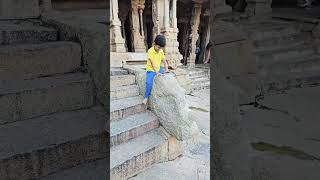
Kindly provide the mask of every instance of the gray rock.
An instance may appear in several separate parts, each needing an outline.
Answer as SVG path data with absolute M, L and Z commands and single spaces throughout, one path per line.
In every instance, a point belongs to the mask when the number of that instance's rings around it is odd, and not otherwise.
M 318 24 L 313 30 L 312 32 L 313 36 L 313 37 L 318 38 L 320 38 L 320 24 Z
M 185 96 L 185 91 L 179 84 L 173 74 L 166 74 L 166 75 L 155 78 L 152 92 L 149 100 L 149 104 L 151 109 L 160 119 L 161 124 L 170 134 L 174 136 L 179 140 L 184 140 L 189 138 L 193 135 L 199 132 L 198 128 L 196 123 L 190 119 L 188 115 L 189 113 L 187 102 Z M 140 88 L 140 93 L 144 95 L 145 85 L 145 81 L 146 75 L 145 71 L 136 72 L 137 80 L 138 84 Z

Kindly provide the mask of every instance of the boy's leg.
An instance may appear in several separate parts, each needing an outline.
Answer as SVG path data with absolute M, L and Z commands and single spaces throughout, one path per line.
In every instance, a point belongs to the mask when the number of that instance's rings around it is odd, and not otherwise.
M 143 103 L 146 104 L 148 99 L 150 96 L 153 84 L 153 80 L 156 74 L 155 72 L 148 71 L 146 74 L 146 87 L 145 92 L 144 99 Z

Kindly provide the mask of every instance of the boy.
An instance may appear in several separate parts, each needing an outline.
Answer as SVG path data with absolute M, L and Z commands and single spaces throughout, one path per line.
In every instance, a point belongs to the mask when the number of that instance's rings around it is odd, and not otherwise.
M 153 47 L 151 47 L 148 51 L 148 58 L 146 68 L 146 86 L 144 98 L 143 103 L 144 104 L 146 105 L 150 96 L 153 84 L 153 81 L 155 76 L 159 76 L 163 74 L 168 71 L 168 64 L 165 58 L 164 52 L 162 48 L 166 46 L 166 40 L 164 36 L 162 35 L 157 35 L 154 41 Z M 161 66 L 161 62 L 163 62 L 165 69 Z

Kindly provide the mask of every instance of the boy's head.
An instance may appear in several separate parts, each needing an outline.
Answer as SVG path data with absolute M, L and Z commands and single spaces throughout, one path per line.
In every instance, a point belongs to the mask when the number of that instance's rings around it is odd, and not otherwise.
M 165 47 L 166 43 L 166 40 L 164 36 L 162 35 L 157 35 L 154 41 L 154 47 L 156 51 L 158 51 L 162 48 Z

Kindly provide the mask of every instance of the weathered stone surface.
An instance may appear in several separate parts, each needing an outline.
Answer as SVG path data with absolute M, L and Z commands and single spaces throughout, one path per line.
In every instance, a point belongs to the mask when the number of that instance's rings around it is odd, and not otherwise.
M 39 16 L 40 16 L 39 0 L 31 0 L 27 1 L 23 0 L 1 0 L 0 3 L 0 19 L 20 19 L 35 18 Z
M 135 83 L 135 76 L 133 75 L 122 75 L 118 76 L 111 76 L 110 79 L 110 86 L 113 87 L 120 86 L 131 85 Z
M 0 162 L 0 180 L 15 179 L 24 180 L 40 178 L 49 174 L 54 173 L 63 169 L 70 168 L 89 161 L 106 157 L 107 148 L 106 147 L 107 139 L 104 127 L 106 115 L 102 107 L 96 107 L 91 109 L 60 113 L 33 119 L 26 121 L 17 122 L 10 124 L 0 126 L 1 143 Z
M 135 85 L 124 86 L 112 87 L 111 85 L 110 90 L 110 100 L 120 99 L 129 97 L 138 96 L 139 94 L 139 89 L 138 85 L 133 84 Z
M 237 88 L 225 79 L 224 76 L 214 70 L 214 88 L 215 86 L 214 92 L 211 96 L 213 102 L 211 111 L 213 111 L 213 123 L 210 125 L 214 127 L 210 133 L 214 139 L 212 146 L 214 149 L 213 153 L 214 165 L 213 163 L 214 172 L 213 176 L 218 179 L 250 179 L 251 175 L 251 167 L 250 160 L 248 156 L 251 151 L 248 138 L 244 127 L 241 123 L 241 118 L 239 109 L 238 92 Z
M 105 30 L 110 28 L 107 22 L 108 20 L 105 9 L 98 10 L 89 10 L 66 12 L 54 12 L 46 13 L 42 15 L 42 20 L 47 23 L 51 24 L 59 30 L 61 40 L 72 40 L 76 39 L 80 44 L 82 48 L 82 55 L 83 63 L 89 71 L 94 83 L 96 99 L 98 102 L 106 106 L 110 103 L 107 101 L 109 82 L 108 84 L 109 71 L 107 66 L 109 53 L 106 49 L 110 49 L 109 36 L 109 31 Z
M 3 124 L 26 119 L 61 111 L 72 110 L 93 106 L 92 85 L 88 75 L 79 73 L 64 75 L 37 79 L 33 80 L 17 81 L 1 84 L 0 94 L 1 94 L 0 102 L 3 106 L 8 108 L 0 108 L 0 124 Z
M 146 110 L 146 106 L 142 104 L 143 98 L 142 96 L 135 96 L 137 97 L 132 97 L 115 100 L 111 101 L 110 104 L 110 119 L 111 121 L 118 120 L 143 111 Z
M 106 170 L 106 165 L 109 161 L 107 159 L 103 159 L 94 162 L 82 165 L 81 166 L 65 170 L 48 176 L 43 178 L 38 179 L 41 180 L 82 180 L 80 179 L 89 180 L 87 179 L 94 180 L 105 180 L 109 178 L 109 175 Z
M 136 138 L 129 142 L 118 146 L 114 146 L 111 150 L 110 155 L 111 159 L 110 160 L 110 176 L 111 180 L 117 180 L 126 179 L 137 174 L 138 173 L 156 163 L 168 161 L 168 143 L 166 138 L 160 129 L 156 129 L 137 138 Z
M 28 79 L 43 76 L 66 73 L 75 71 L 80 67 L 81 61 L 81 48 L 78 44 L 70 42 L 52 42 L 50 43 L 29 45 L 16 45 L 4 46 L 0 47 L 0 62 L 1 66 L 0 71 L 0 76 L 7 80 L 12 79 Z
M 129 140 L 137 137 L 144 134 L 145 133 L 159 127 L 159 123 L 158 119 L 154 114 L 149 111 L 145 111 L 145 112 L 138 113 L 128 117 L 120 120 L 121 121 L 112 122 L 110 125 L 110 146 L 120 145 L 119 144 L 128 142 Z
M 188 108 L 185 97 L 185 91 L 179 84 L 175 78 L 173 74 L 166 74 L 163 76 L 157 77 L 155 78 L 153 88 L 150 99 L 150 107 L 155 114 L 160 118 L 160 123 L 170 134 L 174 136 L 179 140 L 183 140 L 189 138 L 194 134 L 198 132 L 198 128 L 195 122 L 190 120 L 188 116 Z M 144 94 L 145 88 L 145 81 L 146 75 L 145 71 L 138 71 L 136 75 L 137 82 L 140 88 L 140 94 Z
M 0 45 L 16 44 L 39 43 L 51 41 L 57 41 L 58 37 L 58 32 L 54 29 L 42 26 L 40 26 L 41 22 L 38 20 L 29 21 L 21 20 L 13 20 L 9 21 L 1 21 L 0 24 L 0 33 L 1 31 L 0 40 Z
M 312 33 L 313 37 L 318 38 L 320 38 L 320 24 L 319 24 L 313 29 Z

